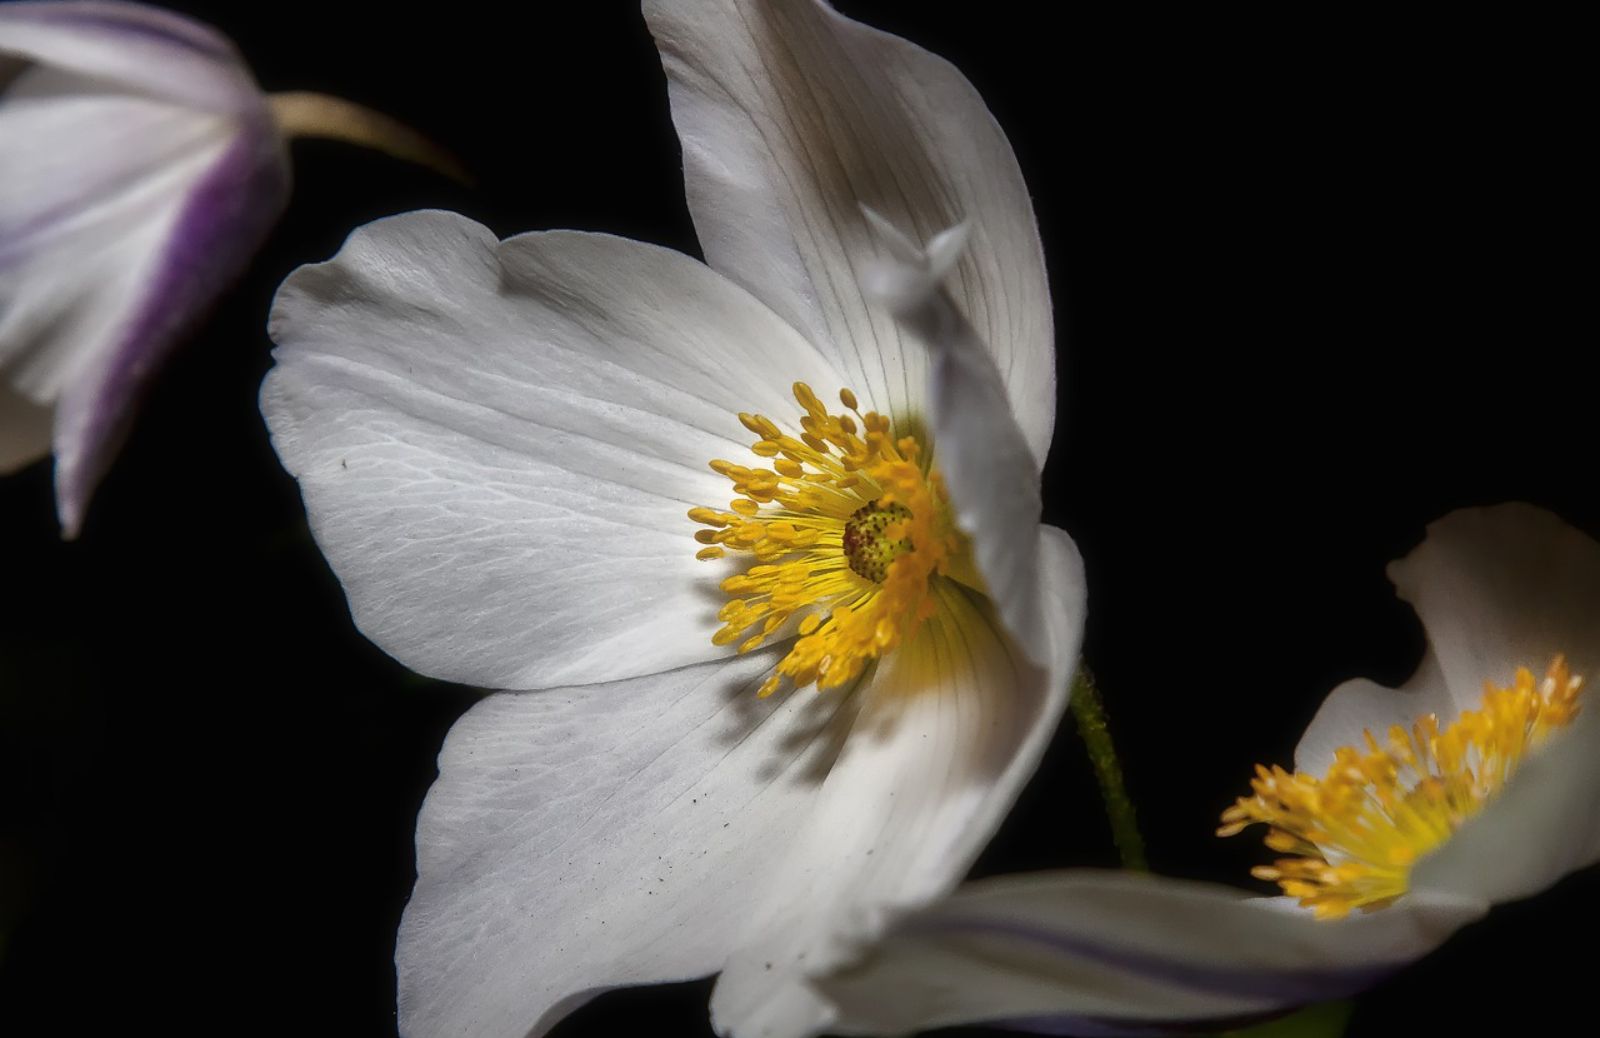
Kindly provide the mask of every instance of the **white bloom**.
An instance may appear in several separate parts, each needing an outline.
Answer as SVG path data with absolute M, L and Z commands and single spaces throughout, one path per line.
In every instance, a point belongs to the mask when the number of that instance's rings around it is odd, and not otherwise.
M 290 183 L 287 155 L 264 96 L 229 41 L 202 25 L 152 7 L 112 2 L 49 3 L 0 4 L 0 151 L 0 474 L 55 451 L 57 507 L 65 536 L 75 536 L 92 493 L 123 439 L 150 374 L 221 289 L 240 272 L 283 208 Z
M 1600 669 L 1600 545 L 1552 516 L 1523 504 L 1457 512 L 1431 526 L 1424 544 L 1389 570 L 1400 595 L 1417 609 L 1430 647 L 1414 678 L 1400 691 L 1355 679 L 1333 690 L 1295 752 L 1300 776 L 1263 770 L 1250 797 L 1227 815 L 1229 834 L 1242 822 L 1268 820 L 1275 849 L 1297 856 L 1257 871 L 1282 882 L 1292 897 L 1251 897 L 1230 888 L 1128 873 L 1082 870 L 1000 878 L 970 885 L 939 905 L 907 916 L 861 962 L 822 982 L 823 991 L 842 1006 L 843 1033 L 895 1033 L 978 1020 L 1073 1034 L 1142 1034 L 1193 1030 L 1355 992 L 1426 953 L 1495 904 L 1530 896 L 1600 859 L 1600 710 L 1582 704 L 1582 678 Z
M 419 879 L 399 933 L 400 1028 L 409 1036 L 537 1034 L 604 989 L 722 972 L 711 1005 L 719 1028 L 741 1035 L 798 1035 L 826 1025 L 832 1013 L 801 981 L 874 938 L 891 914 L 945 894 L 964 873 L 1032 771 L 1064 707 L 1083 616 L 1082 568 L 1069 538 L 1040 524 L 1038 472 L 1052 435 L 1054 368 L 1050 304 L 1032 209 L 1011 149 L 971 85 L 943 60 L 808 0 L 646 3 L 684 148 L 688 198 L 709 265 L 661 248 L 601 234 L 554 230 L 502 240 L 450 213 L 412 213 L 359 229 L 332 262 L 298 270 L 279 291 L 270 328 L 279 348 L 261 400 L 280 457 L 301 483 L 312 527 L 367 635 L 410 667 L 438 678 L 504 689 L 467 712 L 448 737 L 417 831 Z M 886 243 L 892 255 L 874 270 L 908 320 L 936 337 L 919 343 L 865 297 L 858 278 Z M 869 224 L 861 206 L 934 246 L 933 259 Z M 972 240 L 951 267 L 960 233 L 938 234 L 967 220 Z

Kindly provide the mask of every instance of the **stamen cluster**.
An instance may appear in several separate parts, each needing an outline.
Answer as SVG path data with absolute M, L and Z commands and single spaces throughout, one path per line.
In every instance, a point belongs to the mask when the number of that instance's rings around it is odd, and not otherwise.
M 1258 878 L 1274 882 L 1321 918 L 1339 918 L 1356 908 L 1367 910 L 1385 906 L 1407 890 L 1413 864 L 1443 843 L 1500 792 L 1529 752 L 1577 715 L 1582 678 L 1572 674 L 1558 655 L 1540 683 L 1527 668 L 1519 668 L 1509 689 L 1486 682 L 1482 708 L 1464 713 L 1441 732 L 1435 715 L 1422 716 L 1410 729 L 1394 725 L 1381 743 L 1370 731 L 1364 733 L 1365 748 L 1341 747 L 1324 778 L 1258 765 L 1251 797 L 1242 797 L 1223 814 L 1219 835 L 1230 836 L 1257 822 L 1270 826 L 1266 846 L 1291 856 L 1251 871 Z
M 799 637 L 759 693 L 770 696 L 787 679 L 796 687 L 838 688 L 857 678 L 869 662 L 906 641 L 936 608 L 929 582 L 945 571 L 961 545 L 938 474 L 923 468 L 920 443 L 912 436 L 895 437 L 891 420 L 878 412 L 861 412 L 851 390 L 839 391 L 846 413 L 830 414 L 807 384 L 796 382 L 792 392 L 804 411 L 799 437 L 788 435 L 766 416 L 741 413 L 738 420 L 758 438 L 750 448 L 757 457 L 771 459 L 770 467 L 752 467 L 717 459 L 709 467 L 732 481 L 736 495 L 726 511 L 703 507 L 692 509 L 688 517 L 708 528 L 696 532 L 700 559 L 719 559 L 732 552 L 753 556 L 754 564 L 720 583 L 731 599 L 717 614 L 723 625 L 712 641 L 748 652 L 791 629 Z

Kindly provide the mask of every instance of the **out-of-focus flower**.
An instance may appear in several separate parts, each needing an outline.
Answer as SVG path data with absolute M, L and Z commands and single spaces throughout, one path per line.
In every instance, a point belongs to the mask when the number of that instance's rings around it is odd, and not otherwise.
M 450 213 L 413 213 L 359 229 L 332 262 L 298 270 L 279 291 L 270 328 L 279 348 L 261 400 L 280 458 L 301 483 L 312 527 L 367 635 L 410 667 L 436 677 L 506 690 L 471 709 L 449 734 L 418 828 L 418 881 L 398 938 L 400 1028 L 405 1035 L 536 1035 L 604 989 L 722 972 L 711 1005 L 719 1029 L 739 1035 L 799 1035 L 827 1026 L 831 1012 L 801 981 L 873 939 L 890 915 L 946 894 L 965 871 L 1031 773 L 1064 707 L 1084 613 L 1081 567 L 1069 537 L 1040 523 L 1039 470 L 1053 430 L 1054 362 L 1049 298 L 1033 211 L 1010 147 L 970 84 L 943 60 L 808 0 L 647 2 L 684 148 L 688 196 L 709 266 L 669 250 L 606 235 L 554 230 L 502 240 Z
M 121 2 L 12 2 L 0 7 L 0 475 L 54 452 L 58 517 L 67 538 L 79 532 L 92 493 L 121 446 L 145 387 L 173 347 L 245 266 L 284 207 L 291 182 L 285 140 L 292 135 L 335 135 L 433 161 L 426 144 L 381 116 L 331 99 L 300 95 L 265 96 L 229 40 L 204 25 L 153 7 Z
M 905 916 L 861 962 L 818 983 L 840 1007 L 843 1033 L 897 1033 L 976 1020 L 1065 1035 L 1150 1034 L 1201 1029 L 1355 992 L 1425 954 L 1497 903 L 1527 897 L 1600 859 L 1600 710 L 1580 708 L 1582 677 L 1600 668 L 1600 545 L 1549 514 L 1521 504 L 1457 512 L 1432 525 L 1422 546 L 1389 569 L 1400 596 L 1416 607 L 1430 647 L 1413 680 L 1397 691 L 1356 679 L 1333 690 L 1295 752 L 1299 773 L 1260 768 L 1251 795 L 1225 814 L 1223 836 L 1257 821 L 1272 826 L 1268 845 L 1289 856 L 1256 872 L 1284 886 L 1287 897 L 1252 897 L 1225 887 L 1134 874 L 1083 870 L 1001 878 L 973 884 L 939 905 Z

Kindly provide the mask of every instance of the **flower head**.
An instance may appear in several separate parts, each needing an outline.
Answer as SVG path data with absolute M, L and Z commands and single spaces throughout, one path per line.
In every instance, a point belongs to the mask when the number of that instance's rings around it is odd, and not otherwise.
M 65 535 L 76 535 L 92 493 L 126 434 L 135 406 L 152 372 L 219 291 L 241 271 L 286 203 L 289 182 L 288 157 L 263 95 L 230 42 L 203 25 L 155 8 L 118 2 L 22 3 L 0 5 L 0 137 L 16 144 L 0 149 L 0 414 L 0 473 L 55 451 L 57 507 Z
M 800 1035 L 827 1026 L 831 1011 L 801 979 L 875 938 L 891 914 L 945 894 L 971 862 L 1032 770 L 1064 705 L 1082 618 L 1082 572 L 1069 538 L 1040 524 L 1039 470 L 1053 426 L 1053 352 L 1048 293 L 1030 204 L 1010 148 L 972 88 L 948 63 L 809 0 L 646 3 L 684 149 L 688 199 L 708 262 L 613 236 L 555 230 L 501 240 L 449 213 L 414 213 L 359 229 L 332 262 L 299 270 L 282 287 L 271 319 L 277 362 L 261 396 L 276 448 L 304 491 L 310 523 L 366 634 L 410 667 L 437 677 L 508 690 L 476 705 L 452 729 L 418 825 L 418 880 L 399 935 L 400 1025 L 405 1034 L 536 1035 L 602 989 L 721 972 L 711 1007 L 720 1029 L 742 1035 Z M 891 275 L 892 296 L 868 272 Z
M 1495 904 L 1536 894 L 1572 871 L 1600 862 L 1600 712 L 1585 706 L 1583 677 L 1600 665 L 1600 545 L 1545 513 L 1520 504 L 1457 512 L 1432 525 L 1422 546 L 1389 570 L 1401 596 L 1416 606 L 1430 647 L 1413 680 L 1397 691 L 1357 679 L 1334 689 L 1298 745 L 1295 770 L 1259 767 L 1252 790 L 1224 814 L 1224 836 L 1258 823 L 1269 827 L 1268 846 L 1285 856 L 1255 874 L 1282 887 L 1285 897 L 1252 897 L 1225 887 L 1131 874 L 1082 870 L 986 880 L 901 921 L 887 940 L 854 965 L 818 982 L 852 1033 L 893 1032 L 978 1020 L 1061 1033 L 1146 1034 L 1230 1026 L 1231 1022 L 1353 993 L 1428 952 Z
M 123 442 L 151 376 L 222 291 L 242 272 L 288 201 L 290 178 L 286 139 L 294 135 L 333 135 L 439 165 L 439 157 L 414 134 L 374 113 L 315 94 L 263 95 L 233 44 L 209 27 L 161 9 L 117 0 L 25 1 L 0 4 L 0 170 L 0 475 L 54 453 L 57 509 L 64 536 L 77 536 L 91 496 Z

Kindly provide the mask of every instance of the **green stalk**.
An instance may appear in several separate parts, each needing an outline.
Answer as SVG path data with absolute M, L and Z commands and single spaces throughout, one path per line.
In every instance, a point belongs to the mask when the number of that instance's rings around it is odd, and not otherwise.
M 1113 837 L 1124 867 L 1131 870 L 1148 871 L 1144 842 L 1138 827 L 1134 806 L 1128 795 L 1109 729 L 1105 709 L 1088 668 L 1080 665 L 1072 688 L 1070 702 L 1077 729 L 1086 746 L 1105 806 Z

